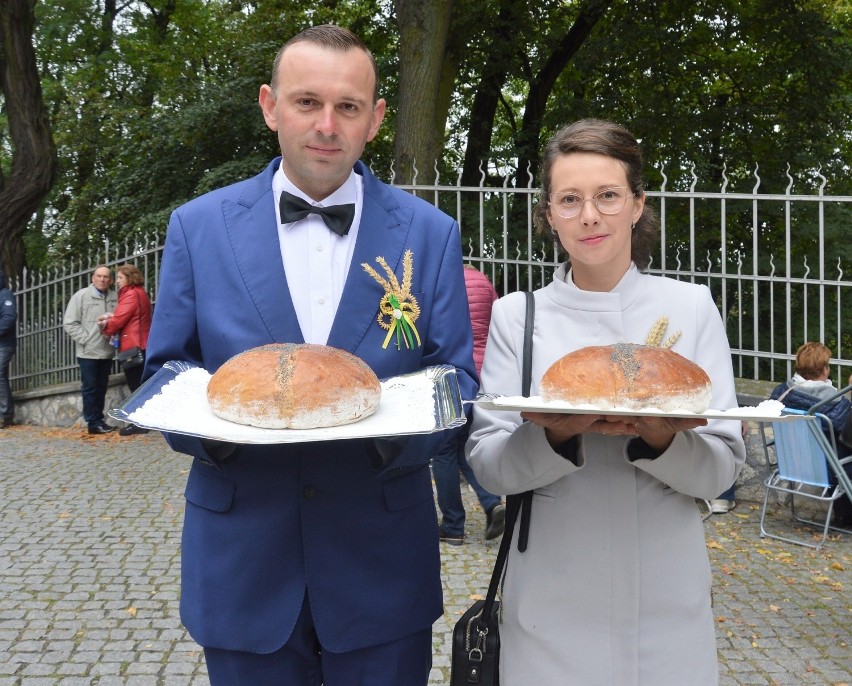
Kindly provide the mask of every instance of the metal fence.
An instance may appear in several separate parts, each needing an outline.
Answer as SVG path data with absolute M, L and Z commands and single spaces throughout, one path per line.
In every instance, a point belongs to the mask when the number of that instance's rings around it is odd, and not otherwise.
M 665 174 L 660 189 L 648 192 L 649 201 L 661 218 L 660 247 L 653 257 L 650 272 L 709 286 L 726 323 L 737 377 L 778 382 L 791 376 L 796 347 L 806 340 L 824 341 L 833 351 L 831 377 L 837 387 L 846 386 L 852 367 L 852 281 L 845 277 L 838 237 L 847 235 L 840 229 L 852 214 L 852 196 L 825 196 L 826 179 L 813 194 L 792 194 L 793 178 L 783 194 L 760 193 L 760 177 L 755 170 L 756 183 L 750 192 L 727 192 L 727 178 L 718 192 L 696 191 L 698 179 L 694 175 L 690 188 L 668 191 Z M 489 275 L 501 294 L 544 286 L 561 260 L 555 242 L 537 236 L 531 218 L 539 189 L 511 187 L 508 176 L 500 187 L 448 184 L 398 185 L 441 207 L 459 222 L 466 259 Z M 155 240 L 105 246 L 101 255 L 50 273 L 25 273 L 15 288 L 19 302 L 19 347 L 11 371 L 13 389 L 26 390 L 79 380 L 73 344 L 62 330 L 63 310 L 73 292 L 89 284 L 93 268 L 101 263 L 113 266 L 130 261 L 141 269 L 155 304 L 163 244 Z M 836 242 L 826 244 L 832 234 Z

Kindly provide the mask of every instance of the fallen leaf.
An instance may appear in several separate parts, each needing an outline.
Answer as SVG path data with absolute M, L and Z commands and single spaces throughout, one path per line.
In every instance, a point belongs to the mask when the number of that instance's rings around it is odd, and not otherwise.
M 777 606 L 772 604 L 770 604 L 768 608 L 774 612 L 777 612 L 781 609 Z
M 132 607 L 128 607 L 125 611 L 130 617 L 136 617 L 137 613 L 137 609 L 136 608 L 131 606 Z
M 707 548 L 719 549 L 723 549 L 723 546 L 721 545 L 716 541 L 712 539 L 711 539 L 707 541 Z

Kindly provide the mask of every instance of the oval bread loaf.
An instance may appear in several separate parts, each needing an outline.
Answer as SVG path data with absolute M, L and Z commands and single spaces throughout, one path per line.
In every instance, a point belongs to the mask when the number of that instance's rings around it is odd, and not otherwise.
M 560 400 L 576 405 L 591 405 L 605 410 L 614 409 L 638 410 L 656 408 L 665 411 L 685 410 L 698 413 L 705 411 L 709 407 L 712 393 L 710 378 L 700 366 L 670 349 L 636 344 L 620 343 L 615 345 L 586 347 L 565 355 L 554 363 L 541 378 L 540 391 L 543 400 Z
M 207 388 L 207 396 L 213 413 L 228 421 L 265 428 L 306 429 L 337 426 L 352 423 L 371 415 L 378 407 L 381 396 L 380 382 L 370 367 L 359 358 L 343 350 L 323 345 L 282 343 L 266 345 L 248 350 L 231 358 L 212 375 Z

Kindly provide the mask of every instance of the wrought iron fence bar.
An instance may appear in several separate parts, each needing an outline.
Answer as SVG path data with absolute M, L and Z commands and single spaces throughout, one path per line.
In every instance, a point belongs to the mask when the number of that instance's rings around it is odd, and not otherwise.
M 826 179 L 813 194 L 792 193 L 792 176 L 785 193 L 759 193 L 761 180 L 756 171 L 753 192 L 729 192 L 726 169 L 720 191 L 700 191 L 693 171 L 690 190 L 669 190 L 665 171 L 659 188 L 646 191 L 658 210 L 661 224 L 660 245 L 649 272 L 709 285 L 727 325 L 737 375 L 776 381 L 790 376 L 796 347 L 807 337 L 824 339 L 833 348 L 832 375 L 844 386 L 852 367 L 852 340 L 843 325 L 850 317 L 852 282 L 826 242 L 827 228 L 836 206 L 852 206 L 852 196 L 825 196 Z M 465 260 L 488 274 L 502 295 L 515 290 L 530 290 L 547 284 L 561 260 L 556 242 L 538 237 L 533 220 L 539 188 L 514 188 L 508 175 L 499 186 L 486 186 L 485 170 L 479 186 L 462 185 L 460 171 L 454 183 L 442 184 L 436 170 L 435 184 L 397 184 L 399 188 L 424 196 L 454 215 L 460 226 Z M 20 390 L 78 380 L 78 373 L 73 344 L 62 328 L 64 309 L 73 292 L 89 284 L 92 268 L 101 262 L 113 268 L 124 262 L 134 262 L 146 276 L 146 286 L 155 304 L 163 246 L 156 234 L 112 244 L 108 242 L 95 254 L 41 274 L 25 270 L 15 288 L 19 302 L 19 351 L 11 366 L 13 389 Z M 810 231 L 816 225 L 818 250 L 813 251 L 811 265 L 806 257 L 793 254 L 794 236 L 798 236 L 803 220 Z M 742 246 L 731 243 L 734 216 L 747 223 L 749 237 Z M 776 238 L 784 247 L 778 258 L 763 245 L 768 229 L 784 233 Z M 817 211 L 802 219 L 801 205 L 815 202 Z M 767 207 L 771 207 L 772 225 L 766 228 Z M 716 233 L 712 238 L 707 235 L 708 220 Z M 803 314 L 797 319 L 791 316 L 795 308 Z

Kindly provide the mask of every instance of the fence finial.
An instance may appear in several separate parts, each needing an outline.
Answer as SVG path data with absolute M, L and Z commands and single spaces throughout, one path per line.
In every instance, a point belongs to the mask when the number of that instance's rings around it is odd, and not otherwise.
M 753 174 L 757 181 L 753 189 L 752 193 L 757 193 L 760 185 L 761 185 L 761 179 L 758 173 L 759 169 L 759 165 L 757 162 Z
M 790 172 L 790 165 L 788 161 L 787 165 L 786 174 L 789 180 L 789 182 L 786 191 L 786 195 L 790 195 L 793 186 L 794 180 Z
M 817 176 L 823 181 L 819 188 L 819 195 L 823 196 L 823 192 L 827 183 L 827 178 L 821 174 L 821 163 L 819 163 L 817 171 Z

